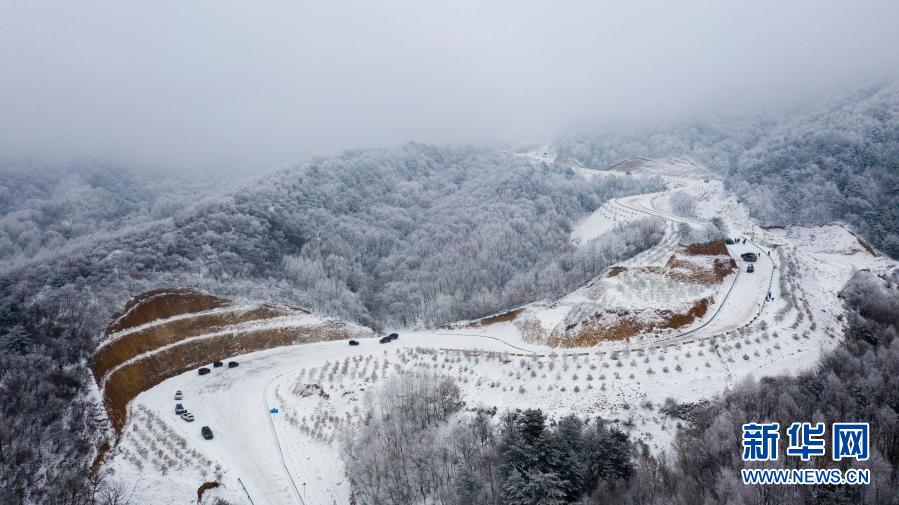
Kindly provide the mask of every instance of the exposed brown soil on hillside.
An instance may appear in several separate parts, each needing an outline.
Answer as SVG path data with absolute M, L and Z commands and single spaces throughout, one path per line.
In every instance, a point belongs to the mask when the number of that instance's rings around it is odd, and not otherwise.
M 628 269 L 622 266 L 612 266 L 608 271 L 606 275 L 608 277 L 614 277 L 627 270 Z
M 187 289 L 158 289 L 141 294 L 131 299 L 126 305 L 124 309 L 106 329 L 107 334 L 138 326 L 155 320 L 168 318 L 177 315 L 203 311 L 224 306 L 231 302 L 223 298 Z
M 696 301 L 687 313 L 681 314 L 666 310 L 660 312 L 667 320 L 663 328 L 677 329 L 692 323 L 695 320 L 703 317 L 707 312 L 710 304 L 714 302 L 714 298 L 703 298 Z
M 725 277 L 737 269 L 737 263 L 731 258 L 717 258 L 713 261 L 711 269 L 705 268 L 690 261 L 684 260 L 672 255 L 666 263 L 664 269 L 657 267 L 646 267 L 647 270 L 666 275 L 671 278 L 684 282 L 699 284 L 710 285 L 722 282 Z
M 847 227 L 844 227 L 858 242 L 871 256 L 877 257 L 878 255 L 876 251 L 868 243 Z
M 237 355 L 280 346 L 357 337 L 360 328 L 339 321 L 310 319 L 308 325 L 299 320 L 283 327 L 261 329 L 239 325 L 284 316 L 301 316 L 310 312 L 296 307 L 266 305 L 246 306 L 205 314 L 201 312 L 231 306 L 230 300 L 184 289 L 157 290 L 142 294 L 129 301 L 119 318 L 107 327 L 107 334 L 137 327 L 155 321 L 159 322 L 121 336 L 98 351 L 92 363 L 92 371 L 97 382 L 104 385 L 103 394 L 108 416 L 116 433 L 121 433 L 126 420 L 128 403 L 140 393 L 175 375 Z M 192 337 L 216 334 L 218 335 L 181 342 Z
M 729 256 L 729 254 L 724 240 L 710 241 L 712 242 L 690 244 L 683 247 L 684 253 L 688 255 Z
M 104 461 L 107 454 L 111 448 L 111 446 L 108 441 L 103 441 L 99 447 L 96 455 L 91 465 L 90 469 L 90 473 L 93 477 L 97 475 Z
M 91 366 L 95 379 L 99 383 L 104 375 L 113 368 L 145 352 L 189 338 L 206 333 L 216 332 L 237 324 L 289 315 L 292 311 L 286 308 L 264 305 L 253 308 L 233 312 L 209 314 L 198 314 L 193 317 L 164 321 L 159 324 L 123 336 L 100 349 L 95 356 Z
M 203 495 L 207 490 L 216 488 L 220 486 L 220 483 L 213 481 L 209 481 L 204 483 L 197 489 L 197 502 L 198 504 L 202 502 Z
M 635 316 L 624 313 L 614 315 L 615 320 L 608 324 L 601 313 L 593 316 L 582 324 L 575 334 L 570 332 L 576 328 L 567 328 L 563 334 L 553 333 L 547 338 L 547 345 L 554 347 L 592 347 L 603 341 L 610 341 L 625 340 L 635 335 L 645 328 L 638 322 Z
M 111 373 L 104 388 L 104 398 L 110 420 L 117 433 L 121 433 L 126 420 L 128 403 L 140 393 L 169 378 L 199 367 L 237 355 L 282 346 L 351 338 L 350 326 L 343 322 L 329 321 L 311 326 L 291 327 L 225 334 L 218 336 L 191 341 L 184 344 L 165 349 L 122 367 Z M 217 369 L 212 373 L 227 373 L 227 370 Z
M 706 315 L 710 305 L 715 302 L 713 298 L 703 298 L 696 301 L 686 313 L 678 313 L 668 310 L 657 311 L 658 320 L 650 322 L 640 322 L 636 316 L 627 311 L 617 313 L 610 311 L 593 315 L 589 320 L 576 327 L 568 327 L 563 334 L 553 333 L 547 340 L 547 345 L 566 348 L 577 347 L 592 347 L 604 341 L 615 341 L 626 340 L 640 333 L 652 331 L 658 329 L 677 329 L 688 325 Z M 607 316 L 613 317 L 612 322 L 608 322 Z
M 509 311 L 480 319 L 474 322 L 474 326 L 483 326 L 497 323 L 513 321 L 521 312 L 522 308 L 518 308 Z
M 487 316 L 483 318 L 464 323 L 457 324 L 455 323 L 443 325 L 441 328 L 446 329 L 476 328 L 492 324 L 512 321 L 522 312 L 523 308 L 517 308 L 508 311 L 493 315 Z

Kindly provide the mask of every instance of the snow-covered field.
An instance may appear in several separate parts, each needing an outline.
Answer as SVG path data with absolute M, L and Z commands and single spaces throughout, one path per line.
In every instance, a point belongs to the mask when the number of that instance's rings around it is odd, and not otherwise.
M 668 233 L 660 245 L 622 264 L 632 268 L 668 256 L 677 245 L 674 236 L 678 224 L 699 225 L 719 215 L 734 234 L 749 240 L 727 248 L 740 270 L 707 290 L 717 300 L 705 316 L 680 329 L 640 335 L 625 342 L 605 342 L 590 348 L 555 349 L 528 342 L 514 321 L 464 329 L 405 332 L 393 343 L 379 344 L 377 339 L 361 339 L 358 347 L 339 341 L 272 349 L 236 357 L 238 368 L 216 368 L 206 377 L 189 372 L 166 381 L 135 398 L 129 422 L 108 468 L 126 481 L 135 482 L 134 503 L 194 503 L 201 483 L 216 480 L 223 485 L 207 492 L 206 496 L 223 496 L 236 503 L 273 504 L 347 504 L 350 497 L 339 452 L 340 433 L 354 429 L 367 394 L 389 375 L 413 369 L 456 377 L 469 406 L 543 408 L 551 417 L 572 413 L 613 419 L 660 452 L 669 446 L 677 421 L 658 412 L 668 398 L 687 403 L 711 397 L 747 377 L 796 372 L 812 366 L 821 352 L 837 345 L 841 332 L 841 306 L 836 294 L 856 269 L 886 270 L 897 267 L 893 261 L 871 254 L 842 226 L 764 230 L 755 225 L 735 198 L 725 192 L 722 183 L 686 159 L 648 161 L 633 176 L 659 176 L 669 185 L 667 191 L 610 201 L 575 228 L 571 238 L 582 244 L 621 222 L 650 214 L 670 221 Z M 547 326 L 557 325 L 590 296 L 591 284 L 559 300 L 535 304 L 525 308 Z M 646 293 L 634 280 L 622 280 L 603 303 L 636 303 L 653 297 L 676 308 L 679 296 L 703 296 L 707 293 Z M 675 216 L 668 198 L 675 190 L 689 193 L 697 199 L 696 217 Z M 176 389 L 185 392 L 181 403 L 197 417 L 191 424 L 174 415 Z M 746 274 L 740 252 L 760 252 L 755 272 Z M 552 162 L 549 150 L 529 155 L 537 162 Z M 211 426 L 215 439 L 203 440 L 199 427 Z M 586 178 L 594 171 L 580 169 Z

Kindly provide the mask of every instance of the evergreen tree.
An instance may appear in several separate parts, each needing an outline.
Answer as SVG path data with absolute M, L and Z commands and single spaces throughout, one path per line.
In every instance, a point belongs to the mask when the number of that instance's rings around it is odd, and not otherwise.
M 31 338 L 27 333 L 21 324 L 10 327 L 0 338 L 0 347 L 11 353 L 24 354 L 30 349 L 33 343 Z

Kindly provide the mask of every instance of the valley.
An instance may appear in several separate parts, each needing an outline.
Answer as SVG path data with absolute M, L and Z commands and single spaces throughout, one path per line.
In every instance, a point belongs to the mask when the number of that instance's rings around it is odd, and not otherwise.
M 177 369 L 133 398 L 119 439 L 105 463 L 117 478 L 135 483 L 135 496 L 148 503 L 183 503 L 196 498 L 198 489 L 206 481 L 220 484 L 204 492 L 240 503 L 347 503 L 351 493 L 339 449 L 341 438 L 352 434 L 370 394 L 386 378 L 403 372 L 452 376 L 461 388 L 466 409 L 500 410 L 539 407 L 553 419 L 570 413 L 609 419 L 658 452 L 667 451 L 681 419 L 666 414 L 672 405 L 706 401 L 748 377 L 798 372 L 814 365 L 820 354 L 838 345 L 843 324 L 837 294 L 856 269 L 884 272 L 896 268 L 895 261 L 874 254 L 841 225 L 761 229 L 721 181 L 688 159 L 669 158 L 626 163 L 629 177 L 662 179 L 666 190 L 610 200 L 573 229 L 571 239 L 582 248 L 604 232 L 648 216 L 663 221 L 664 237 L 658 245 L 615 265 L 589 283 L 561 298 L 532 302 L 502 316 L 454 323 L 440 329 L 397 329 L 400 339 L 384 344 L 362 327 L 318 341 L 290 338 L 267 350 L 254 347 L 191 360 L 191 368 L 224 358 L 240 362 L 237 368 L 213 368 L 209 375 Z M 693 249 L 715 217 L 736 243 Z M 197 330 L 160 347 L 179 354 L 208 331 Z M 671 202 L 675 193 L 690 195 L 695 203 L 691 217 L 679 215 Z M 250 333 L 237 321 L 217 321 L 216 331 L 233 334 L 238 343 Z M 197 419 L 186 423 L 174 414 L 174 391 L 184 391 L 183 404 Z M 147 323 L 148 327 L 186 324 L 183 312 Z M 269 330 L 295 325 L 273 316 L 263 318 Z M 554 163 L 545 149 L 527 155 L 536 163 Z M 576 167 L 581 178 L 604 177 L 606 172 Z M 741 254 L 757 253 L 751 274 Z M 202 439 L 199 426 L 211 426 L 214 439 Z M 291 321 L 316 319 L 314 314 L 288 316 Z M 194 317 L 207 317 L 221 308 L 206 308 Z M 166 445 L 171 436 L 184 443 Z M 346 345 L 352 336 L 360 345 Z

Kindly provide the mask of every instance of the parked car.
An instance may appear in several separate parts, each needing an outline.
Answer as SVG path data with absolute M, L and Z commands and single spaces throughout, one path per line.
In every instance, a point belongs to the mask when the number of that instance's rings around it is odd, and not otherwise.
M 186 411 L 181 403 L 177 403 L 175 407 L 175 411 L 176 415 L 180 415 L 186 412 Z
M 239 366 L 239 363 L 235 361 L 229 361 L 228 363 L 228 367 L 230 368 L 234 368 Z
M 379 343 L 381 343 L 382 344 L 391 342 L 392 340 L 389 336 L 385 336 L 379 339 Z
M 395 340 L 399 338 L 399 335 L 396 333 L 392 333 L 388 335 L 388 338 L 392 339 L 390 340 Z
M 201 433 L 204 439 L 209 440 L 213 439 L 213 434 L 211 429 L 207 426 L 203 426 L 201 429 Z
M 757 261 L 758 257 L 756 253 L 748 252 L 746 253 L 741 254 L 741 257 L 744 261 L 749 262 L 753 262 Z
M 360 345 L 358 341 L 354 340 L 349 340 L 349 345 L 352 346 L 356 346 Z
M 202 376 L 210 373 L 210 369 L 205 367 L 203 367 L 198 370 L 198 374 Z
M 223 366 L 223 362 L 219 361 L 217 361 L 213 363 L 213 367 L 218 368 Z
M 182 391 L 179 390 L 175 392 L 174 399 L 177 400 L 175 401 L 184 399 L 183 398 L 183 396 Z
M 189 422 L 193 422 L 194 421 L 194 417 L 192 413 L 186 411 L 181 414 L 181 418 L 185 421 Z
M 725 244 L 729 245 L 733 245 L 735 243 L 733 239 L 729 238 L 728 237 L 725 241 Z
M 746 270 L 749 273 L 753 273 L 754 271 L 754 265 L 749 264 Z

